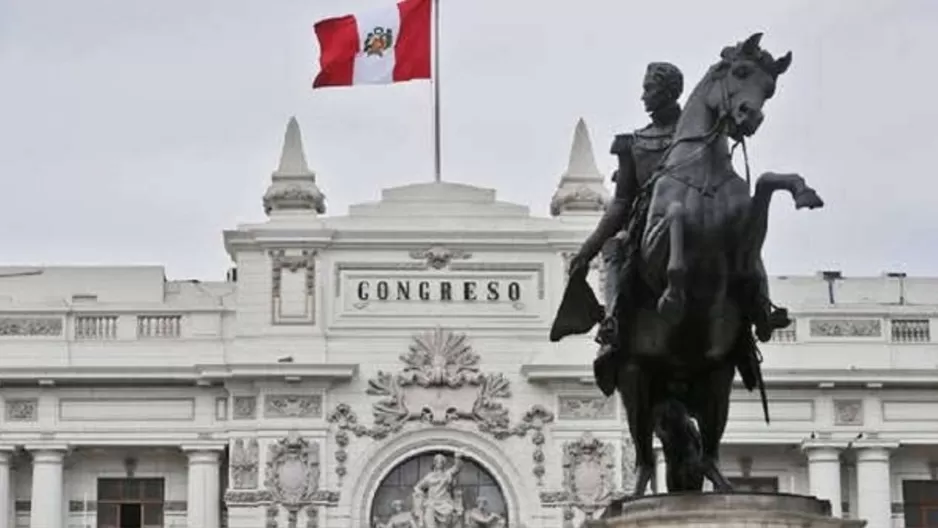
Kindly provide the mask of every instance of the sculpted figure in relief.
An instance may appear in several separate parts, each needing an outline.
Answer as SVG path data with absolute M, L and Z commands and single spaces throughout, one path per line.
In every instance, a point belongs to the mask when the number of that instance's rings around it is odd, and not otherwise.
M 392 513 L 386 523 L 377 522 L 374 528 L 420 528 L 413 513 L 405 509 L 403 500 L 393 500 L 391 504 Z
M 463 506 L 461 502 L 461 494 L 455 489 L 456 479 L 462 465 L 462 457 L 460 453 L 454 453 L 454 461 L 450 467 L 446 468 L 446 457 L 440 453 L 434 457 L 431 471 L 418 482 L 414 489 L 413 502 L 419 528 L 460 528 Z
M 476 506 L 466 513 L 466 517 L 465 528 L 503 528 L 505 525 L 503 517 L 488 510 L 487 501 L 484 497 L 477 497 Z

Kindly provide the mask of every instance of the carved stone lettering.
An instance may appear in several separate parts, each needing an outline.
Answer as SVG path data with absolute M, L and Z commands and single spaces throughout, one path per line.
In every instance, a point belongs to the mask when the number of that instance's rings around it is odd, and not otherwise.
M 59 317 L 4 317 L 0 318 L 0 336 L 29 336 L 33 337 L 40 336 L 61 336 L 63 333 L 63 319 Z
M 560 395 L 558 399 L 558 416 L 560 419 L 573 420 L 607 420 L 616 418 L 616 402 L 614 398 L 605 398 L 597 396 Z
M 233 489 L 253 489 L 258 487 L 259 453 L 259 447 L 257 439 L 253 438 L 246 440 L 239 438 L 234 440 L 231 451 L 231 458 L 229 464 L 231 472 L 232 482 Z
M 314 394 L 307 395 L 267 395 L 265 398 L 264 415 L 268 418 L 307 418 L 320 417 L 322 414 L 322 395 Z
M 847 426 L 863 425 L 863 404 L 862 400 L 834 400 L 835 414 L 835 425 Z
M 233 396 L 233 419 L 238 420 L 251 420 L 256 418 L 257 400 L 256 396 Z
M 6 420 L 10 422 L 37 422 L 39 401 L 35 398 L 24 398 L 22 399 L 6 399 Z
M 882 333 L 882 321 L 879 319 L 810 319 L 810 333 L 812 337 L 853 337 L 864 338 L 881 337 Z

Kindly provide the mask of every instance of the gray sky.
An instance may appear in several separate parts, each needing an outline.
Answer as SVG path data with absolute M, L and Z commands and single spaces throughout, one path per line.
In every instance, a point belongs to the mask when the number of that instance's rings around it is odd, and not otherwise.
M 319 53 L 310 26 L 324 16 L 348 13 L 394 0 L 0 0 L 0 169 L 5 187 L 0 215 L 3 264 L 165 263 L 170 278 L 220 279 L 228 265 L 220 231 L 264 218 L 260 201 L 278 157 L 286 120 L 295 113 L 301 123 L 310 163 L 328 197 L 329 214 L 344 214 L 349 204 L 378 199 L 380 188 L 431 179 L 430 86 L 424 83 L 311 91 Z M 765 255 L 770 274 L 792 274 L 839 268 L 851 276 L 900 269 L 916 275 L 938 275 L 934 167 L 938 138 L 931 128 L 936 119 L 934 53 L 938 46 L 938 4 L 932 0 L 647 1 L 441 0 L 444 179 L 498 189 L 501 199 L 529 205 L 536 214 L 544 214 L 566 160 L 576 118 L 586 118 L 602 170 L 611 172 L 614 160 L 607 153 L 612 134 L 645 124 L 638 95 L 645 63 L 668 59 L 685 70 L 687 94 L 723 47 L 762 29 L 764 46 L 777 55 L 791 49 L 795 58 L 767 109 L 767 120 L 749 148 L 753 171 L 800 171 L 829 203 L 823 211 L 795 212 L 789 199 L 776 199 Z

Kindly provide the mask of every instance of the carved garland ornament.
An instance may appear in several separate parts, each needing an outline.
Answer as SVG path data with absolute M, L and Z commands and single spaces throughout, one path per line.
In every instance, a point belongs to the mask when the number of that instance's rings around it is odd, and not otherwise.
M 257 439 L 253 438 L 246 441 L 240 438 L 233 441 L 230 465 L 232 478 L 232 487 L 235 489 L 253 489 L 258 487 L 259 453 L 259 447 Z
M 400 431 L 411 421 L 440 426 L 459 420 L 475 422 L 479 430 L 500 440 L 514 436 L 524 437 L 528 431 L 533 431 L 535 475 L 540 479 L 544 475 L 543 426 L 554 421 L 554 414 L 543 407 L 536 405 L 526 412 L 519 423 L 512 425 L 508 410 L 500 400 L 510 397 L 509 382 L 502 373 L 481 373 L 479 366 L 480 358 L 468 345 L 466 336 L 438 328 L 429 333 L 416 336 L 407 353 L 399 357 L 405 366 L 397 375 L 381 371 L 368 382 L 367 394 L 382 397 L 373 404 L 373 426 L 367 426 L 358 422 L 358 417 L 348 404 L 341 403 L 327 417 L 328 421 L 337 425 L 336 439 L 336 472 L 340 479 L 346 474 L 345 463 L 348 457 L 349 432 L 379 440 Z
M 587 432 L 578 439 L 564 444 L 563 471 L 563 489 L 559 491 L 542 492 L 540 496 L 543 506 L 563 508 L 565 525 L 571 522 L 574 517 L 574 509 L 578 509 L 591 519 L 595 513 L 604 509 L 615 496 L 615 457 L 613 445 L 599 440 Z

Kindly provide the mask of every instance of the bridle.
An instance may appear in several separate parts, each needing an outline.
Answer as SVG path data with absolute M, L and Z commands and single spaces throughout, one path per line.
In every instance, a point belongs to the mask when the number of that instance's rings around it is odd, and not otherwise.
M 697 158 L 719 138 L 724 134 L 726 126 L 731 116 L 730 99 L 725 76 L 718 81 L 721 89 L 721 106 L 719 114 L 712 127 L 703 134 L 681 137 L 674 140 L 661 157 L 653 177 L 642 186 L 642 190 L 649 191 L 661 177 L 667 176 L 680 182 L 687 186 L 696 190 L 703 196 L 710 198 L 715 196 L 710 185 L 711 170 L 707 174 L 707 178 L 703 185 L 696 184 L 675 174 L 676 170 L 686 166 L 697 160 Z M 663 165 L 677 145 L 689 142 L 700 143 L 698 147 L 682 160 L 674 165 L 667 166 Z M 731 161 L 736 148 L 741 145 L 743 154 L 747 186 L 751 187 L 751 174 L 745 137 L 742 137 L 732 145 L 729 155 Z

